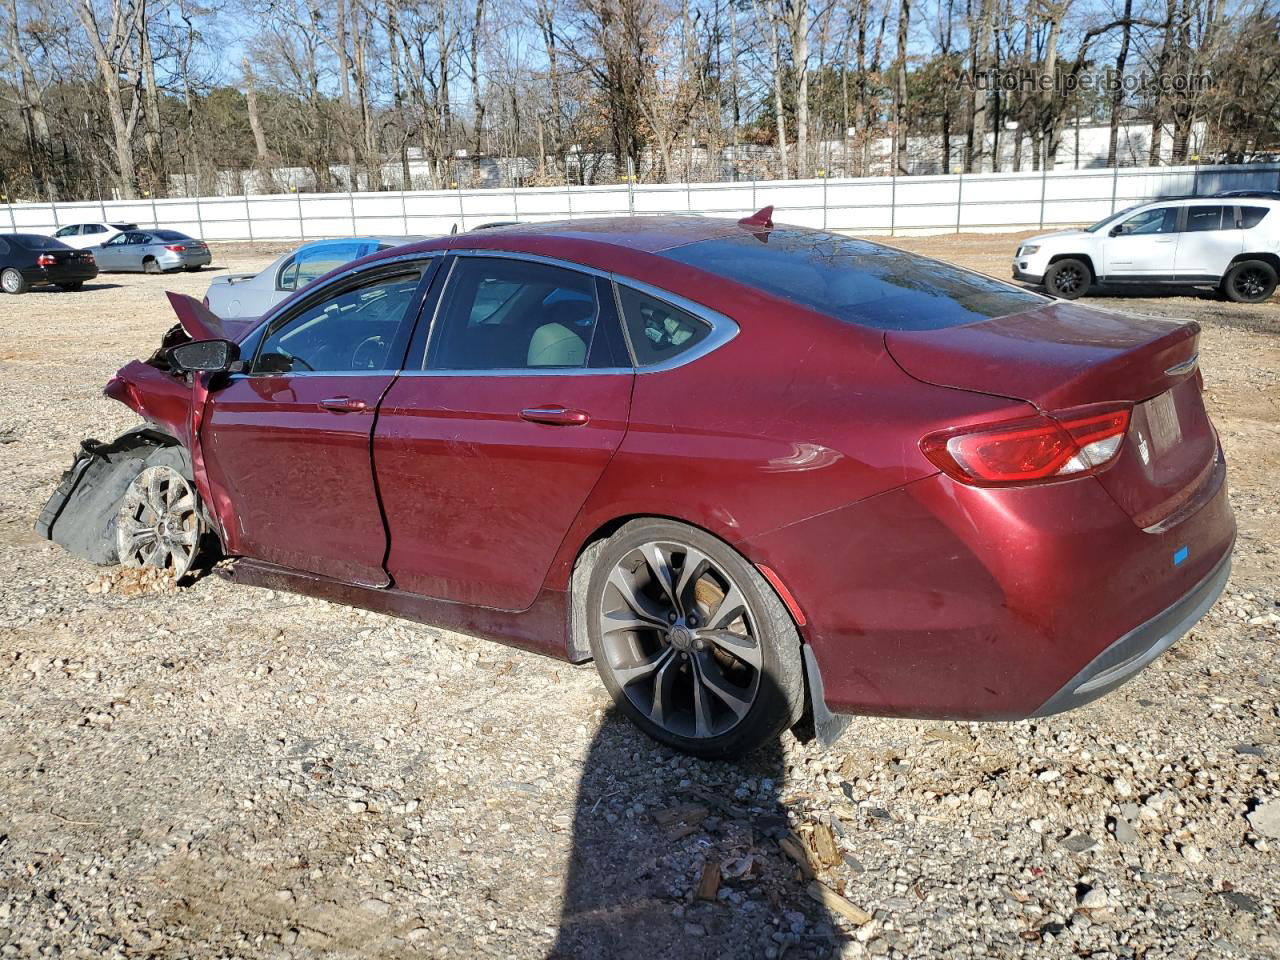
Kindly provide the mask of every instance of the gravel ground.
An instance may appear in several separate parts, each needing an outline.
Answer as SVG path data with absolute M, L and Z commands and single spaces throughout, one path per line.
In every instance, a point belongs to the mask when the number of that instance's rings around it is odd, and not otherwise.
M 1246 308 L 1205 296 L 1095 300 L 1122 309 L 1198 318 L 1210 406 L 1226 447 L 1240 537 L 1229 591 L 1191 635 L 1133 682 L 1095 705 L 1047 720 L 995 725 L 856 719 L 844 739 L 827 752 L 789 737 L 746 764 L 697 762 L 656 746 L 615 716 L 593 672 L 456 634 L 207 577 L 188 587 L 86 565 L 33 536 L 31 524 L 81 437 L 108 438 L 133 424 L 132 413 L 100 396 L 101 385 L 126 360 L 149 352 L 171 320 L 163 289 L 202 294 L 210 275 L 108 277 L 80 294 L 40 293 L 0 299 L 0 956 L 106 957 L 411 956 L 498 957 L 1258 957 L 1280 955 L 1280 753 L 1275 471 L 1280 444 L 1280 303 Z M 1003 276 L 1015 236 L 898 240 L 894 242 Z M 256 270 L 275 251 L 243 247 L 216 250 L 219 268 Z

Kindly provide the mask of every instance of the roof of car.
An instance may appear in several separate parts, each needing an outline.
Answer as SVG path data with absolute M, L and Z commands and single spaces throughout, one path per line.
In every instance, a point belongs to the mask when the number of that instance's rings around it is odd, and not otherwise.
M 490 227 L 481 232 L 485 242 L 501 237 L 541 238 L 590 241 L 654 253 L 674 247 L 741 231 L 735 219 L 698 216 L 646 216 L 642 215 L 542 222 Z M 467 246 L 476 234 L 464 232 L 451 237 L 452 246 Z

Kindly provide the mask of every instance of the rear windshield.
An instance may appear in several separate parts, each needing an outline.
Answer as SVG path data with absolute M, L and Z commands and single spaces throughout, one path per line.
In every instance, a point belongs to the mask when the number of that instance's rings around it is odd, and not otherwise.
M 22 234 L 6 234 L 4 238 L 21 247 L 31 251 L 58 249 L 70 249 L 67 245 L 56 239 L 44 235 Z
M 170 230 L 156 230 L 151 232 L 151 236 L 156 239 L 166 242 L 183 241 L 190 240 L 191 238 L 178 232 Z
M 968 271 L 862 240 L 812 230 L 777 229 L 767 232 L 710 239 L 666 250 L 662 255 L 792 301 L 850 323 L 879 330 L 928 330 L 960 325 L 1032 309 L 1045 303 L 1046 298 Z
M 132 230 L 137 230 L 138 228 L 137 224 L 131 223 L 115 223 L 110 225 L 111 227 L 122 232 Z

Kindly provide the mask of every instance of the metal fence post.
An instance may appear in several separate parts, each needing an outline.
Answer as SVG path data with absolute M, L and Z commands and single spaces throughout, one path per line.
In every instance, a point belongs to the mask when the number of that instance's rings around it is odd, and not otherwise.
M 573 213 L 571 195 L 571 183 L 568 174 L 568 168 L 566 162 L 565 190 L 566 194 L 567 218 L 573 220 Z
M 628 214 L 634 218 L 635 213 L 634 194 L 635 169 L 633 158 L 628 155 L 627 163 Z
M 406 193 L 402 188 L 401 192 L 402 210 L 402 218 L 404 233 L 407 237 L 409 233 L 409 229 L 407 213 L 407 202 Z
M 17 232 L 17 225 L 12 202 L 10 202 L 6 205 L 11 227 L 11 231 L 15 233 Z M 11 201 L 13 198 L 7 198 Z
M 299 240 L 305 240 L 305 232 L 303 214 L 303 210 L 300 191 L 295 187 L 295 196 L 297 205 L 297 209 L 299 233 Z
M 1119 165 L 1113 168 L 1113 185 L 1111 201 L 1111 212 L 1113 215 L 1116 211 L 1116 207 L 1118 180 L 1118 175 Z
M 254 242 L 254 236 L 252 226 L 252 212 L 249 203 L 248 195 L 246 194 L 244 198 L 245 206 L 245 218 L 250 242 Z
M 461 188 L 460 184 L 460 180 L 455 180 L 456 193 L 458 202 L 460 222 L 459 223 L 459 232 L 464 232 L 466 228 L 465 225 L 465 207 Z
M 823 217 L 822 221 L 823 229 L 827 229 L 828 223 L 828 177 L 824 169 L 822 179 L 823 187 L 822 191 L 823 205 Z
M 509 174 L 513 204 L 513 215 L 512 219 L 517 221 L 519 220 L 518 203 L 518 190 L 515 181 L 515 175 Z
M 962 200 L 963 184 L 963 171 L 958 175 L 957 190 L 956 213 L 956 226 L 955 231 L 958 235 L 961 230 Z
M 357 227 L 354 199 L 354 195 L 349 180 L 348 189 L 349 206 L 351 225 L 351 236 L 356 236 L 358 232 Z
M 197 189 L 197 195 L 195 198 L 195 206 L 198 231 L 202 239 L 204 231 L 202 217 L 200 207 L 200 201 L 199 192 Z
M 150 201 L 153 217 L 153 228 L 158 229 L 160 225 L 159 224 L 155 197 L 153 193 L 150 196 Z
M 1193 183 L 1192 196 L 1199 196 L 1199 173 L 1198 162 L 1193 171 Z
M 891 176 L 891 192 L 890 215 L 890 236 L 894 237 L 896 226 L 896 166 Z
M 52 201 L 51 200 L 50 204 L 55 232 L 60 226 L 57 211 L 57 203 Z
M 99 200 L 101 216 L 104 225 L 107 220 L 107 213 L 104 200 L 99 189 Z
M 1039 219 L 1039 226 L 1043 230 L 1045 219 L 1045 206 L 1047 178 L 1047 167 L 1041 163 L 1041 173 L 1042 171 Z

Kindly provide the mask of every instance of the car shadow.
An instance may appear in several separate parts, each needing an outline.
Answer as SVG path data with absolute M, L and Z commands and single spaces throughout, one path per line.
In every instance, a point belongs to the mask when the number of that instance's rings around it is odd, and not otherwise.
M 70 291 L 65 291 L 54 285 L 46 285 L 32 287 L 26 292 L 30 294 L 69 294 L 86 293 L 98 290 L 118 289 L 121 285 L 116 283 L 100 283 L 86 282 L 80 290 Z
M 560 926 L 549 960 L 608 957 L 637 960 L 676 957 L 829 957 L 851 938 L 810 894 L 811 868 L 791 859 L 804 845 L 793 831 L 783 797 L 785 769 L 783 746 L 777 739 L 740 762 L 704 761 L 649 741 L 616 707 L 610 707 L 591 745 L 579 784 Z

